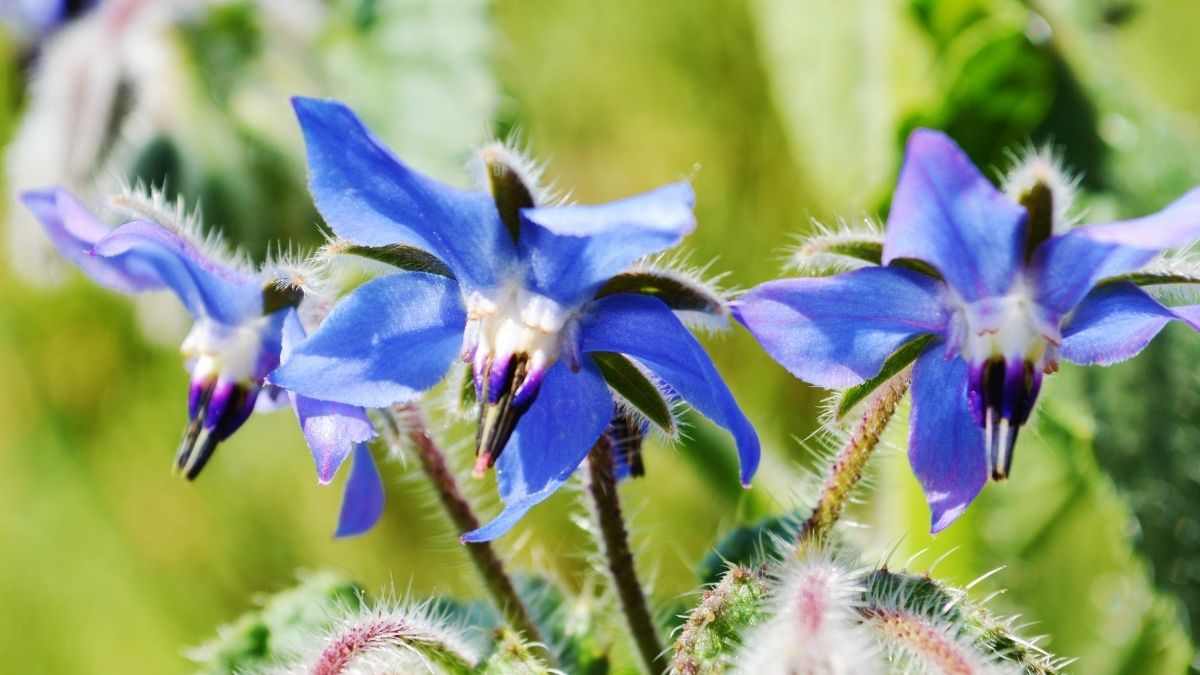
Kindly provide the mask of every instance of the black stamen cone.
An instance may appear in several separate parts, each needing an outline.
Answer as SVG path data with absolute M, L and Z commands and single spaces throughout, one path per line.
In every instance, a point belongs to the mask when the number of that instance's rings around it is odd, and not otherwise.
M 491 371 L 483 373 L 484 390 L 479 400 L 480 414 L 476 440 L 476 455 L 479 459 L 475 469 L 476 476 L 481 474 L 484 468 L 491 469 L 508 442 L 518 422 L 536 397 L 536 393 L 519 404 L 514 404 L 514 395 L 528 374 L 528 358 L 522 355 L 515 355 L 508 362 L 498 395 L 490 390 Z
M 983 368 L 979 385 L 983 405 L 985 442 L 988 452 L 989 464 L 992 480 L 1005 480 L 1010 474 L 1017 438 L 1021 427 L 1027 420 L 1032 409 L 1040 383 L 1039 375 L 1031 362 L 1025 360 L 1008 362 L 1000 357 L 988 361 Z

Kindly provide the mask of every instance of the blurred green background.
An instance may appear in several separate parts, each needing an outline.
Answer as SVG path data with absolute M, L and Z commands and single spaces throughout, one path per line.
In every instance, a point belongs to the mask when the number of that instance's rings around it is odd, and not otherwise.
M 15 33 L 0 46 L 0 139 L 45 132 L 60 141 L 90 124 L 118 137 L 86 174 L 59 177 L 95 198 L 119 175 L 164 181 L 259 259 L 274 241 L 319 244 L 318 219 L 303 191 L 303 149 L 285 97 L 298 93 L 336 97 L 356 108 L 401 157 L 445 180 L 466 186 L 469 148 L 493 136 L 519 133 L 560 188 L 584 203 L 614 199 L 687 177 L 695 183 L 700 228 L 686 243 L 694 263 L 710 262 L 740 289 L 780 275 L 786 248 L 816 220 L 884 216 L 905 135 L 917 125 L 946 129 L 993 175 L 1011 164 L 1011 151 L 1052 140 L 1083 178 L 1082 210 L 1091 221 L 1155 210 L 1200 181 L 1200 6 L 1192 0 L 851 0 L 615 0 L 599 3 L 540 0 L 415 0 L 290 3 L 265 1 L 186 4 L 153 27 L 106 35 L 95 50 L 154 39 L 171 55 L 167 74 L 145 75 L 146 50 L 129 50 L 120 84 L 134 111 L 122 116 L 85 98 L 46 97 L 37 114 L 70 105 L 77 122 L 46 131 L 19 126 L 37 96 L 26 84 L 38 47 Z M 184 381 L 170 312 L 101 290 L 73 271 L 56 287 L 25 281 L 30 237 L 10 237 L 0 272 L 0 643 L 5 673 L 190 672 L 185 652 L 252 605 L 253 595 L 289 586 L 300 569 L 338 569 L 370 589 L 478 598 L 474 574 L 411 465 L 386 465 L 389 503 L 381 525 L 363 538 L 331 539 L 343 478 L 321 488 L 290 412 L 256 416 L 224 446 L 199 481 L 188 485 L 168 470 L 185 419 Z M 961 585 L 996 567 L 1005 568 L 971 591 L 977 598 L 1007 588 L 989 607 L 1017 614 L 1079 673 L 1178 673 L 1189 669 L 1200 627 L 1200 340 L 1174 326 L 1138 360 L 1108 369 L 1065 369 L 1049 381 L 1036 427 L 1022 437 L 1011 482 L 990 486 L 964 518 L 936 539 L 928 537 L 928 511 L 904 460 L 901 417 L 848 535 L 873 560 L 924 568 L 947 552 L 936 574 Z M 753 491 L 737 488 L 732 448 L 724 435 L 699 423 L 684 443 L 647 449 L 647 478 L 624 486 L 642 567 L 663 613 L 691 605 L 698 564 L 724 530 L 805 504 L 818 413 L 825 394 L 789 378 L 739 329 L 707 339 L 720 369 L 763 437 L 766 456 Z M 566 489 L 498 543 L 513 565 L 582 589 L 593 579 L 577 495 Z M 50 172 L 35 135 L 32 152 L 8 154 L 8 193 Z M 495 508 L 491 478 L 468 486 L 484 509 Z M 462 427 L 444 430 L 459 462 L 469 461 Z M 42 44 L 43 56 L 65 43 L 74 23 Z M 72 90 L 44 72 L 44 86 Z

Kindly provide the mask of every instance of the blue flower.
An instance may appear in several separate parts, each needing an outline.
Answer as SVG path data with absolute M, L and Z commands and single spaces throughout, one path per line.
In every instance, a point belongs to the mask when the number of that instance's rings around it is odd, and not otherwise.
M 1011 198 L 995 189 L 948 136 L 920 129 L 911 136 L 886 228 L 879 267 L 867 267 L 830 277 L 778 280 L 761 285 L 739 298 L 733 312 L 775 359 L 800 379 L 831 389 L 856 385 L 879 374 L 886 360 L 915 338 L 929 340 L 913 365 L 909 458 L 932 511 L 932 532 L 943 530 L 961 514 L 991 476 L 1000 480 L 1008 475 L 1016 436 L 1034 406 L 1044 374 L 1057 371 L 1059 358 L 1081 365 L 1110 364 L 1135 356 L 1171 319 L 1182 319 L 1196 328 L 1200 307 L 1166 307 L 1132 282 L 1130 276 L 1167 250 L 1192 244 L 1200 235 L 1200 190 L 1194 190 L 1156 214 L 1123 222 L 1061 229 L 1061 205 L 1052 203 L 1054 180 L 1038 175 Z
M 219 444 L 239 429 L 254 410 L 274 408 L 284 392 L 265 384 L 266 375 L 279 366 L 280 356 L 307 337 L 296 308 L 302 296 L 297 288 L 281 288 L 273 281 L 202 253 L 187 232 L 177 232 L 148 221 L 133 221 L 111 230 L 61 187 L 23 193 L 22 200 L 41 222 L 58 250 L 101 285 L 125 293 L 167 289 L 173 291 L 196 321 L 181 348 L 191 374 L 188 398 L 188 422 L 175 464 L 190 481 L 199 474 Z M 291 402 L 316 461 L 320 483 L 328 483 L 344 459 L 353 451 L 354 459 L 337 531 L 338 535 L 357 534 L 371 528 L 383 509 L 382 483 L 365 443 L 376 435 L 363 409 L 291 395 Z
M 319 329 L 270 376 L 270 381 L 298 394 L 360 406 L 380 407 L 412 399 L 442 380 L 456 357 L 471 364 L 479 413 L 476 474 L 495 464 L 504 510 L 493 522 L 464 536 L 465 541 L 487 541 L 503 533 L 569 478 L 614 417 L 614 395 L 605 379 L 618 391 L 650 373 L 669 395 L 680 397 L 735 436 L 742 463 L 741 480 L 748 483 L 758 463 L 759 441 L 704 351 L 672 309 L 694 309 L 706 299 L 681 280 L 626 272 L 637 259 L 673 246 L 694 227 L 692 190 L 685 184 L 674 184 L 624 200 L 596 206 L 548 206 L 525 165 L 500 148 L 489 148 L 482 157 L 494 194 L 453 188 L 415 172 L 392 155 L 348 108 L 336 102 L 299 98 L 293 101 L 307 145 L 311 191 L 324 218 L 338 236 L 360 247 L 379 247 L 400 262 L 401 269 L 363 284 L 339 303 Z

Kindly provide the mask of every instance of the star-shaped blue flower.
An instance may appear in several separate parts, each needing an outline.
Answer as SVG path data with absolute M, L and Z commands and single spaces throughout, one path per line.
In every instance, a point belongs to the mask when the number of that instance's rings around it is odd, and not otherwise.
M 265 384 L 266 375 L 278 366 L 281 356 L 307 337 L 295 306 L 301 301 L 298 292 L 277 289 L 274 282 L 202 253 L 187 237 L 152 222 L 133 221 L 111 230 L 62 187 L 23 193 L 22 200 L 43 225 L 59 251 L 101 285 L 125 293 L 170 289 L 196 321 L 181 348 L 191 374 L 188 399 L 189 422 L 175 464 L 190 479 L 195 479 L 220 443 L 240 428 L 253 411 L 276 407 L 284 392 Z M 376 434 L 363 409 L 291 394 L 291 401 L 316 462 L 320 483 L 328 483 L 345 458 L 353 451 L 355 457 L 336 532 L 340 537 L 369 530 L 382 512 L 384 488 L 366 443 Z
M 775 359 L 800 379 L 828 388 L 845 388 L 874 377 L 899 348 L 922 336 L 933 336 L 913 365 L 909 457 L 932 511 L 932 532 L 943 530 L 961 514 L 991 477 L 1007 477 L 1017 433 L 1034 405 L 1044 373 L 1057 370 L 1059 357 L 1080 365 L 1110 364 L 1135 356 L 1171 319 L 1182 319 L 1196 328 L 1200 307 L 1166 307 L 1123 276 L 1141 269 L 1165 250 L 1191 245 L 1200 237 L 1200 189 L 1191 192 L 1158 213 L 1135 220 L 1055 231 L 1029 223 L 1049 223 L 1046 212 L 1031 220 L 1028 208 L 1001 193 L 984 177 L 954 142 L 940 132 L 919 129 L 910 138 L 886 228 L 880 267 L 868 267 L 830 277 L 779 280 L 760 285 L 740 298 L 733 312 Z
M 464 536 L 465 541 L 485 541 L 498 536 L 568 479 L 613 418 L 614 401 L 596 353 L 626 355 L 661 380 L 661 386 L 734 434 L 741 459 L 741 480 L 748 483 L 758 463 L 759 440 L 702 348 L 666 302 L 632 283 L 626 292 L 604 292 L 605 286 L 639 258 L 672 247 L 694 228 L 693 193 L 687 184 L 674 184 L 624 200 L 596 206 L 536 206 L 535 189 L 521 181 L 520 167 L 496 165 L 491 168 L 517 180 L 496 195 L 454 188 L 417 173 L 395 158 L 347 107 L 337 102 L 299 98 L 293 101 L 307 145 L 311 191 L 324 218 L 338 236 L 357 245 L 432 256 L 424 271 L 400 270 L 369 281 L 343 299 L 317 331 L 270 376 L 271 382 L 299 394 L 358 406 L 379 407 L 410 400 L 439 382 L 459 356 L 471 364 L 480 408 L 477 474 L 494 463 L 504 510 L 494 521 Z

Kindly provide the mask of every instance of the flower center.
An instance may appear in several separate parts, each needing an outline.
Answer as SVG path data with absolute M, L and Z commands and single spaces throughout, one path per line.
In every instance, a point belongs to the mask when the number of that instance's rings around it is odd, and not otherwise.
M 477 460 L 474 472 L 479 477 L 492 466 L 507 443 L 520 418 L 534 401 L 546 371 L 559 357 L 563 343 L 563 336 L 573 318 L 573 313 L 549 298 L 512 283 L 506 286 L 492 300 L 478 295 L 468 300 L 468 326 L 464 357 L 472 366 L 480 415 L 476 443 Z
M 264 317 L 240 326 L 230 326 L 207 319 L 197 321 L 181 346 L 181 352 L 189 364 L 191 375 L 188 404 L 189 422 L 176 457 L 176 468 L 184 472 L 189 480 L 196 477 L 210 458 L 217 444 L 227 438 L 242 425 L 253 411 L 265 372 L 273 369 L 269 361 L 278 358 L 278 354 L 265 354 L 264 335 L 269 319 Z
M 1059 328 L 1046 319 L 1030 295 L 1022 290 L 1019 285 L 1007 295 L 960 305 L 953 322 L 954 340 L 969 368 L 968 398 L 975 421 L 984 431 L 992 477 L 997 481 L 1006 478 L 1010 471 L 1014 447 L 1020 427 L 1028 420 L 1040 388 L 1044 372 L 1052 372 L 1056 369 L 1055 346 L 1059 340 Z

